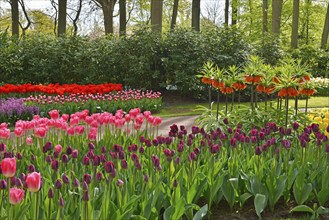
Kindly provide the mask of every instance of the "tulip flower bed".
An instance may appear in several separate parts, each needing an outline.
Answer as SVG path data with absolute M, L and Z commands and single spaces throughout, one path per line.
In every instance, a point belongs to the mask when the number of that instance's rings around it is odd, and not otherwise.
M 39 114 L 42 116 L 47 116 L 47 112 L 53 109 L 57 109 L 61 112 L 68 114 L 72 114 L 83 109 L 88 109 L 89 113 L 111 112 L 114 113 L 119 109 L 126 111 L 139 107 L 142 111 L 149 110 L 153 112 L 157 112 L 161 109 L 162 101 L 160 92 L 133 90 L 124 90 L 126 91 L 121 91 L 104 94 L 85 94 L 55 95 L 45 95 L 31 96 L 24 98 L 16 99 L 18 98 L 0 99 L 0 122 L 7 122 L 11 125 L 14 125 L 17 120 L 29 120 L 33 118 L 33 115 Z
M 272 122 L 266 123 L 264 127 L 257 129 L 245 130 L 242 124 L 233 127 L 227 118 L 222 122 L 222 129 L 217 129 L 206 132 L 203 128 L 193 127 L 191 131 L 187 131 L 184 126 L 171 125 L 168 136 L 157 136 L 157 128 L 161 122 L 160 118 L 152 116 L 149 111 L 142 112 L 138 109 L 132 109 L 126 114 L 122 111 L 118 111 L 114 114 L 106 113 L 89 114 L 87 110 L 69 115 L 61 114 L 56 110 L 49 112 L 51 119 L 36 116 L 32 121 L 17 121 L 14 132 L 15 137 L 9 139 L 10 131 L 4 122 L 0 127 L 0 143 L 2 173 L 0 178 L 1 208 L 0 217 L 27 219 L 166 219 L 201 219 L 212 211 L 220 208 L 220 201 L 226 201 L 232 210 L 253 200 L 256 215 L 275 210 L 277 203 L 295 203 L 296 207 L 291 211 L 304 211 L 315 217 L 328 212 L 329 190 L 329 149 L 328 138 L 316 123 L 305 127 L 295 122 L 288 127 L 280 127 Z M 201 201 L 206 204 L 200 207 Z M 311 205 L 316 203 L 318 207 Z
M 54 84 L 43 85 L 41 84 L 37 85 L 33 85 L 29 83 L 27 84 L 20 84 L 16 85 L 12 84 L 6 84 L 0 87 L 0 95 L 4 94 L 6 96 L 10 95 L 17 96 L 18 94 L 22 95 L 27 94 L 33 94 L 37 93 L 46 94 L 56 94 L 60 95 L 69 94 L 95 94 L 99 93 L 100 94 L 104 94 L 109 93 L 115 91 L 122 91 L 122 85 L 120 84 L 104 83 L 106 84 L 90 84 L 86 85 L 70 84 L 62 84 L 64 85 Z

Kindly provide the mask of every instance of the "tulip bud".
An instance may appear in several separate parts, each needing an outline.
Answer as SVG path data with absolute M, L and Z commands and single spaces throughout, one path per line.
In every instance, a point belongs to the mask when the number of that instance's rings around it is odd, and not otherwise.
M 76 159 L 78 156 L 78 151 L 79 150 L 75 149 L 72 151 L 72 158 Z
M 224 124 L 226 124 L 227 126 L 228 122 L 228 118 L 224 118 L 223 120 Z
M 22 159 L 22 155 L 19 151 L 16 155 L 16 157 L 19 161 L 20 160 Z
M 83 194 L 82 199 L 83 201 L 88 202 L 90 198 L 89 197 L 89 193 L 87 189 Z
M 89 189 L 88 185 L 86 181 L 84 181 L 83 180 L 82 185 L 83 190 L 88 190 Z
M 30 173 L 35 172 L 35 168 L 33 164 L 32 164 L 28 166 L 28 172 Z
M 76 178 L 74 178 L 73 183 L 73 187 L 78 188 L 80 184 L 78 179 Z
M 262 152 L 260 147 L 258 145 L 255 149 L 255 153 L 256 155 L 260 155 Z
M 63 174 L 62 177 L 63 183 L 68 184 L 69 184 L 70 181 L 67 175 L 65 174 Z
M 0 180 L 0 190 L 6 189 L 7 188 L 7 184 L 6 180 Z
M 96 181 L 100 182 L 101 181 L 103 177 L 102 178 L 102 173 L 101 172 L 97 172 L 96 177 Z
M 71 155 L 73 150 L 72 147 L 68 146 L 66 150 L 66 154 L 69 155 Z
M 35 155 L 32 154 L 31 157 L 31 161 L 35 161 L 36 158 Z
M 127 169 L 128 167 L 127 161 L 125 160 L 121 160 L 121 165 L 122 169 Z
M 62 183 L 60 179 L 57 179 L 55 183 L 55 188 L 57 189 L 61 189 L 62 185 Z
M 54 191 L 51 187 L 48 192 L 48 198 L 50 198 L 50 199 L 54 197 Z
M 144 176 L 144 182 L 147 183 L 149 179 L 149 177 L 146 173 Z
M 52 169 L 56 172 L 58 170 L 59 164 L 57 160 L 53 160 L 51 164 Z
M 173 187 L 176 188 L 178 186 L 178 182 L 176 178 L 173 183 Z
M 69 159 L 67 154 L 63 154 L 62 157 L 62 162 L 66 164 L 66 162 L 67 164 Z
M 83 165 L 84 165 L 88 166 L 90 163 L 90 159 L 89 158 L 85 156 L 83 159 Z
M 64 200 L 62 196 L 59 201 L 59 207 L 63 208 L 64 206 Z
M 48 163 L 50 163 L 54 160 L 52 160 L 50 155 L 47 155 L 46 158 L 46 162 Z
M 83 179 L 87 184 L 90 184 L 92 179 L 90 174 L 84 174 Z

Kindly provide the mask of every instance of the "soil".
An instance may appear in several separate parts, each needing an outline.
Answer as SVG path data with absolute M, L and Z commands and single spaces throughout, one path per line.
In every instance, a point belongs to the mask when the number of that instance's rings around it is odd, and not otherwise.
M 210 219 L 213 220 L 257 220 L 259 219 L 254 208 L 253 199 L 248 200 L 241 208 L 237 205 L 231 209 L 226 201 L 223 198 L 218 205 L 214 205 L 211 211 Z M 276 205 L 273 212 L 269 210 L 269 208 L 265 209 L 262 213 L 262 219 L 267 220 L 282 220 L 286 219 L 293 220 L 307 220 L 311 218 L 311 215 L 307 213 L 302 213 L 296 212 L 292 213 L 288 212 L 297 205 L 293 200 L 287 204 L 281 199 Z M 320 218 L 322 220 L 329 220 L 329 214 L 325 215 L 321 215 Z M 200 199 L 200 203 L 198 204 L 201 208 L 207 202 Z M 308 205 L 312 208 L 312 203 Z

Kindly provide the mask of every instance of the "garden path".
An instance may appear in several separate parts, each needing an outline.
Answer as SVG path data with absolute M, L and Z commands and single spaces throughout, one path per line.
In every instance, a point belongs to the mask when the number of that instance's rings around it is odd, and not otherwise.
M 162 123 L 159 127 L 158 131 L 158 135 L 160 135 L 167 136 L 170 130 L 170 126 L 174 124 L 175 124 L 179 127 L 180 125 L 184 125 L 188 133 L 192 132 L 191 131 L 192 126 L 195 124 L 195 120 L 200 116 L 197 115 L 195 116 L 184 116 L 174 117 L 162 118 L 163 122 Z

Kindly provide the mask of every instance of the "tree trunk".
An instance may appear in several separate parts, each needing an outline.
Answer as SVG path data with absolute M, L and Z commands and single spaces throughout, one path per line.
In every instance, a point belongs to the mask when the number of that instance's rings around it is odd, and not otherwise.
M 114 5 L 111 0 L 109 3 L 110 4 L 104 5 L 102 7 L 104 19 L 104 22 L 105 34 L 112 34 L 114 33 L 113 22 L 113 8 L 112 4 Z
M 293 11 L 292 26 L 291 43 L 291 47 L 292 49 L 296 49 L 298 46 L 298 31 L 299 13 L 299 0 L 294 0 L 293 5 Z
M 200 0 L 193 0 L 192 3 L 192 29 L 196 31 L 200 31 Z
M 163 4 L 163 0 L 151 0 L 151 21 L 152 31 L 157 32 L 162 32 L 162 20 Z
M 262 19 L 262 30 L 263 34 L 267 33 L 268 31 L 268 0 L 263 0 L 262 9 L 263 14 Z
M 306 3 L 306 43 L 308 46 L 309 40 L 309 29 L 310 13 L 310 7 L 312 6 L 312 2 L 311 0 L 307 0 Z
M 58 36 L 65 35 L 66 31 L 66 16 L 67 0 L 58 0 L 58 32 L 57 34 Z
M 236 25 L 237 21 L 238 13 L 238 0 L 232 0 L 232 25 Z
M 19 15 L 18 0 L 11 0 L 11 9 L 12 25 L 12 36 L 17 36 L 18 38 L 19 34 Z
M 229 14 L 229 0 L 225 0 L 225 10 L 224 8 L 225 14 L 225 25 L 228 26 Z
M 321 44 L 321 48 L 325 49 L 327 46 L 328 37 L 329 29 L 329 1 L 328 3 L 326 15 L 325 22 L 322 35 Z
M 281 16 L 283 0 L 272 0 L 272 31 L 274 35 L 279 36 L 280 34 L 280 30 Z
M 179 0 L 174 0 L 173 10 L 171 23 L 170 30 L 173 30 L 175 28 L 176 24 L 177 16 L 178 12 L 178 8 Z
M 126 34 L 126 0 L 119 0 L 120 19 L 120 27 L 119 29 L 120 33 L 119 31 L 120 36 L 125 36 Z

